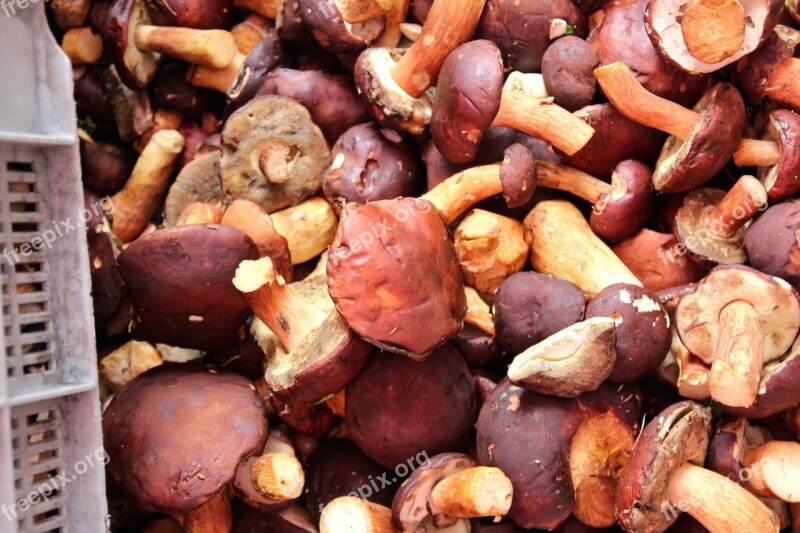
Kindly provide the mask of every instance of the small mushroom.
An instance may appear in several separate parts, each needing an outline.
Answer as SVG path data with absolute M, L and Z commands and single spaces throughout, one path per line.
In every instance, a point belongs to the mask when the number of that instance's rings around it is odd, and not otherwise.
M 541 71 L 548 94 L 553 96 L 555 103 L 573 112 L 592 103 L 596 92 L 596 82 L 593 71 L 599 64 L 599 59 L 593 47 L 581 38 L 574 35 L 567 35 L 556 40 L 548 46 L 542 58 Z
M 345 0 L 297 0 L 299 4 L 299 10 L 304 22 L 314 38 L 324 49 L 336 54 L 355 54 L 362 51 L 381 35 L 384 29 L 385 23 L 383 16 L 384 10 L 379 14 L 365 18 L 354 16 L 354 10 L 383 0 L 360 2 Z M 373 15 L 371 11 L 366 15 Z
M 270 213 L 299 203 L 313 194 L 321 187 L 323 173 L 330 163 L 330 151 L 318 127 L 313 123 L 307 109 L 292 99 L 276 96 L 268 96 L 252 100 L 229 117 L 222 132 L 223 148 L 221 163 L 221 175 L 223 190 L 234 199 L 242 198 L 253 201 Z
M 110 195 L 119 191 L 130 176 L 136 160 L 132 151 L 120 145 L 96 140 L 81 142 L 80 148 L 82 177 L 82 182 L 86 188 L 98 195 Z
M 484 132 L 492 125 L 510 127 L 547 141 L 568 154 L 573 154 L 580 150 L 592 137 L 594 130 L 587 124 L 561 107 L 515 90 L 503 89 L 503 65 L 499 50 L 490 40 L 476 40 L 459 46 L 444 61 L 440 74 L 431 117 L 431 135 L 439 151 L 451 162 L 461 164 L 475 160 Z
M 175 62 L 169 62 L 162 65 L 152 84 L 153 103 L 157 108 L 174 110 L 184 118 L 189 119 L 202 120 L 210 104 L 210 91 L 191 85 L 186 79 L 188 69 L 185 65 Z
M 101 59 L 104 50 L 103 39 L 93 28 L 89 27 L 69 29 L 63 36 L 61 44 L 62 49 L 74 66 L 95 64 Z
M 617 495 L 617 514 L 620 523 L 626 531 L 664 531 L 685 511 L 711 531 L 742 531 L 777 532 L 779 528 L 778 520 L 770 510 L 754 496 L 728 478 L 700 466 L 705 460 L 711 428 L 711 414 L 709 409 L 693 402 L 685 401 L 669 407 L 663 411 L 644 428 L 620 474 Z
M 147 87 L 155 78 L 158 68 L 159 58 L 158 54 L 140 50 L 135 43 L 135 32 L 137 27 L 141 25 L 149 25 L 151 20 L 143 0 L 114 0 L 109 7 L 102 27 L 107 50 L 113 59 L 118 73 L 124 83 L 134 89 Z
M 794 289 L 786 282 L 741 265 L 717 266 L 709 275 L 696 285 L 694 291 L 681 299 L 676 311 L 676 319 L 681 339 L 690 352 L 712 365 L 709 386 L 713 398 L 726 406 L 748 408 L 756 402 L 764 364 L 779 358 L 789 349 L 800 328 L 800 301 Z
M 53 0 L 49 3 L 49 7 L 52 11 L 56 26 L 60 29 L 66 30 L 83 26 L 86 22 L 91 8 L 91 0 Z M 23 7 L 19 6 L 20 10 Z
M 800 270 L 798 250 L 798 228 L 800 228 L 800 200 L 794 199 L 770 207 L 748 227 L 744 237 L 744 246 L 751 266 L 766 274 L 779 277 L 784 279 L 796 288 L 800 285 Z

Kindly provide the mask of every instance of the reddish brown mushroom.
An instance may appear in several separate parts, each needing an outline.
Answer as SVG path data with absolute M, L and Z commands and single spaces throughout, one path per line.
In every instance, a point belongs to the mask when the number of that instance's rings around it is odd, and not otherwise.
M 233 3 L 229 0 L 146 0 L 148 9 L 159 25 L 174 26 L 201 29 L 211 29 L 228 28 L 232 24 L 235 14 Z
M 744 246 L 751 266 L 764 273 L 782 278 L 797 288 L 800 284 L 800 269 L 798 251 L 798 228 L 800 228 L 800 200 L 795 199 L 771 206 L 757 219 L 749 226 L 744 236 Z
M 371 43 L 380 36 L 384 29 L 385 22 L 383 15 L 384 9 L 378 12 L 367 10 L 367 17 L 355 16 L 354 11 L 360 7 L 367 7 L 368 2 L 357 2 L 342 0 L 298 0 L 300 15 L 316 41 L 325 49 L 336 54 L 355 54 L 365 49 Z
M 556 40 L 549 46 L 543 55 L 541 69 L 547 93 L 554 98 L 555 103 L 573 112 L 592 103 L 596 92 L 596 82 L 593 71 L 599 64 L 599 59 L 593 47 L 578 36 L 572 35 L 567 35 Z

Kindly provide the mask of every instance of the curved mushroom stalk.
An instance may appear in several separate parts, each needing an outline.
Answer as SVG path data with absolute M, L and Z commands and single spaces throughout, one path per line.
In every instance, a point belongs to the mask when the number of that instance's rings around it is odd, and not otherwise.
M 800 443 L 788 441 L 771 441 L 757 447 L 746 451 L 744 458 L 744 464 L 750 474 L 746 485 L 758 495 L 765 498 L 773 498 L 792 503 L 800 503 Z
M 223 30 L 202 30 L 190 28 L 155 26 L 142 24 L 136 27 L 134 37 L 135 46 L 144 51 L 162 54 L 194 64 L 206 66 L 215 69 L 223 69 L 230 65 L 238 51 L 234 37 L 230 32 Z

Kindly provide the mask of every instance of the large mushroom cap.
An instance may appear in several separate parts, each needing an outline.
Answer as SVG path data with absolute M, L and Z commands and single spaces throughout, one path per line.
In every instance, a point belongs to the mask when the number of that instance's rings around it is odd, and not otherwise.
M 695 288 L 694 292 L 684 296 L 678 305 L 675 316 L 678 330 L 682 341 L 690 352 L 711 364 L 719 333 L 719 318 L 722 310 L 729 302 L 744 301 L 752 305 L 758 318 L 764 341 L 764 361 L 768 362 L 781 356 L 790 348 L 800 328 L 800 301 L 794 289 L 786 282 L 741 265 L 727 265 L 714 268 Z
M 464 44 L 453 50 L 442 65 L 433 106 L 433 114 L 431 120 L 431 135 L 438 149 L 450 162 L 458 164 L 469 163 L 475 159 L 483 134 L 493 122 L 499 110 L 503 87 L 503 66 L 500 52 L 492 41 L 484 40 L 476 40 Z
M 800 241 L 798 237 L 800 226 L 800 199 L 793 199 L 770 207 L 757 219 L 750 225 L 744 237 L 744 244 L 751 266 L 764 273 L 782 278 L 796 287 L 800 286 Z
M 117 392 L 103 415 L 104 446 L 110 458 L 109 470 L 115 481 L 142 507 L 178 516 L 198 508 L 209 501 L 231 481 L 241 461 L 262 451 L 267 437 L 268 426 L 263 402 L 248 380 L 236 374 L 180 364 L 162 366 L 145 373 Z
M 800 151 L 797 146 L 800 141 L 800 115 L 788 110 L 781 109 L 770 114 L 764 136 L 766 140 L 776 142 L 780 150 L 780 160 L 776 165 L 759 168 L 758 176 L 767 191 L 769 201 L 773 203 L 796 196 L 800 191 Z
M 737 90 L 730 84 L 724 82 L 715 85 L 708 90 L 693 108 L 700 114 L 687 139 L 683 140 L 670 136 L 664 145 L 653 175 L 653 182 L 656 190 L 663 192 L 685 192 L 701 185 L 712 178 L 727 164 L 733 153 L 736 144 L 742 136 L 745 123 L 745 109 L 743 100 Z
M 662 531 L 668 528 L 677 517 L 677 513 L 665 513 L 664 509 L 669 503 L 667 495 L 668 482 L 672 472 L 688 462 L 701 466 L 704 462 L 710 435 L 712 419 L 710 409 L 693 402 L 685 401 L 671 406 L 663 411 L 644 428 L 627 462 L 623 467 L 618 481 L 617 500 L 617 512 L 620 523 L 628 531 Z

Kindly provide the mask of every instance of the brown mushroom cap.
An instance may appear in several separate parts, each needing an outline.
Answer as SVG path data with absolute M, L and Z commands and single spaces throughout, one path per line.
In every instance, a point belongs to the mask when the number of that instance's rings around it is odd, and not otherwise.
M 346 389 L 346 420 L 354 440 L 366 454 L 387 468 L 393 468 L 424 450 L 430 455 L 460 448 L 469 437 L 476 415 L 476 394 L 474 381 L 465 362 L 455 349 L 446 344 L 432 353 L 426 360 L 419 362 L 393 354 L 382 352 L 373 356 L 356 379 Z
M 755 106 L 760 104 L 766 95 L 769 84 L 765 81 L 770 79 L 776 68 L 784 59 L 793 56 L 795 48 L 800 40 L 800 32 L 791 27 L 778 24 L 770 35 L 759 48 L 738 61 L 735 70 L 735 83 L 747 104 Z
M 253 201 L 270 213 L 299 203 L 313 194 L 321 187 L 322 175 L 330 163 L 330 151 L 320 130 L 313 122 L 306 108 L 292 99 L 278 96 L 267 96 L 254 99 L 230 116 L 223 129 L 223 150 L 221 162 L 221 175 L 223 190 L 234 199 L 241 198 Z M 290 159 L 286 161 L 288 180 L 284 182 L 279 178 L 271 178 L 263 173 L 259 160 L 264 150 L 273 147 L 286 148 Z
M 383 200 L 364 205 L 348 204 L 343 210 L 336 237 L 329 249 L 327 270 L 329 291 L 338 311 L 353 330 L 365 339 L 382 348 L 421 358 L 448 340 L 460 330 L 466 311 L 466 301 L 460 264 L 450 235 L 441 215 L 431 203 L 422 199 L 407 198 L 398 200 Z
M 145 373 L 117 392 L 103 415 L 104 445 L 110 458 L 109 471 L 114 479 L 141 507 L 178 516 L 198 508 L 209 501 L 231 481 L 241 461 L 262 451 L 267 437 L 268 426 L 263 402 L 247 379 L 238 375 L 222 371 L 212 371 L 185 364 L 160 366 Z
M 800 194 L 800 152 L 797 148 L 798 140 L 800 136 L 800 115 L 788 110 L 781 109 L 771 113 L 765 130 L 764 139 L 776 142 L 780 150 L 780 160 L 775 166 L 759 168 L 758 177 L 767 190 L 768 198 L 771 203 L 782 201 Z
M 113 60 L 118 74 L 124 83 L 133 89 L 140 89 L 148 86 L 156 76 L 158 68 L 159 55 L 141 51 L 135 45 L 133 36 L 138 25 L 151 23 L 148 11 L 143 0 L 114 0 L 108 8 L 103 26 L 103 32 L 106 50 Z
M 504 150 L 504 158 L 500 166 L 500 179 L 503 191 L 503 197 L 508 207 L 513 209 L 527 204 L 532 198 L 536 188 L 536 160 L 532 152 L 523 144 L 515 143 Z
M 712 420 L 710 409 L 693 402 L 685 401 L 670 406 L 649 422 L 640 435 L 632 452 L 619 477 L 617 495 L 617 513 L 620 524 L 628 531 L 662 531 L 668 528 L 677 517 L 677 513 L 666 513 L 662 510 L 669 504 L 667 493 L 668 482 L 672 472 L 687 462 L 702 466 L 704 462 L 710 435 Z
M 82 182 L 86 188 L 98 195 L 113 194 L 121 190 L 130 175 L 136 160 L 133 151 L 119 145 L 98 141 L 80 143 Z
M 748 426 L 747 419 L 742 417 L 736 418 L 726 417 L 716 429 L 715 433 L 709 444 L 706 462 L 707 468 L 727 477 L 741 486 L 745 480 L 741 474 L 745 467 L 744 458 L 747 446 L 745 434 Z
M 491 40 L 476 40 L 463 44 L 451 52 L 443 64 L 439 75 L 431 120 L 431 135 L 436 146 L 449 162 L 460 164 L 469 163 L 475 159 L 483 134 L 493 122 L 499 110 L 503 86 L 503 66 L 500 51 Z
M 145 0 L 149 11 L 158 25 L 177 26 L 200 29 L 224 29 L 229 27 L 233 22 L 235 14 L 234 6 L 232 0 Z
M 584 40 L 574 35 L 568 35 L 558 39 L 549 45 L 542 58 L 541 69 L 547 93 L 554 98 L 555 103 L 570 111 L 575 111 L 592 103 L 596 92 L 596 81 L 593 71 L 599 64 L 599 59 L 593 47 Z
M 788 350 L 800 330 L 800 301 L 796 292 L 786 281 L 766 275 L 744 265 L 726 265 L 716 267 L 703 280 L 696 284 L 694 292 L 684 296 L 677 307 L 675 317 L 681 339 L 690 352 L 711 365 L 718 338 L 720 312 L 729 302 L 742 301 L 750 303 L 755 310 L 764 339 L 764 363 L 778 358 Z
M 590 218 L 590 224 L 595 233 L 602 238 L 609 241 L 621 241 L 631 236 L 645 225 L 655 208 L 656 199 L 652 181 L 652 174 L 650 169 L 643 163 L 633 160 L 628 160 L 618 163 L 612 175 L 611 181 L 612 188 L 610 193 L 601 195 L 595 203 Z
M 612 317 L 617 321 L 616 349 L 617 357 L 614 368 L 609 377 L 610 381 L 627 383 L 637 381 L 653 373 L 665 358 L 671 346 L 672 336 L 668 314 L 655 294 L 648 290 L 638 286 L 619 283 L 605 288 L 590 301 L 586 308 L 586 319 L 603 316 Z
M 383 32 L 385 22 L 383 17 L 368 20 L 362 23 L 350 24 L 344 21 L 334 0 L 298 0 L 301 16 L 314 38 L 324 49 L 336 54 L 355 54 L 361 52 L 376 38 Z
M 652 180 L 657 191 L 670 193 L 683 192 L 696 188 L 712 178 L 725 166 L 732 156 L 736 144 L 742 136 L 744 130 L 745 116 L 744 104 L 740 94 L 732 85 L 723 82 L 715 85 L 708 90 L 693 108 L 700 115 L 686 140 L 681 140 L 671 135 L 665 143 L 656 165 Z
M 226 116 L 232 113 L 253 99 L 267 76 L 274 68 L 287 64 L 287 58 L 281 41 L 274 30 L 270 30 L 250 51 L 247 55 L 227 94 L 227 103 L 225 111 Z
M 770 207 L 748 227 L 744 237 L 744 244 L 750 264 L 758 270 L 766 274 L 783 278 L 797 288 L 800 284 L 800 241 L 798 229 L 800 229 L 800 199 L 793 199 Z
M 208 351 L 225 348 L 235 342 L 239 331 L 250 312 L 245 302 L 232 283 L 235 271 L 241 261 L 258 257 L 258 251 L 252 240 L 243 233 L 233 228 L 211 225 L 189 225 L 158 230 L 134 241 L 118 258 L 119 270 L 128 287 L 134 303 L 133 337 L 140 340 Z
M 189 204 L 197 202 L 207 203 L 223 210 L 227 205 L 229 200 L 223 191 L 220 180 L 220 163 L 221 155 L 218 150 L 195 157 L 191 162 L 184 166 L 171 186 L 167 195 L 164 207 L 164 222 L 166 226 L 175 226 L 181 213 Z

